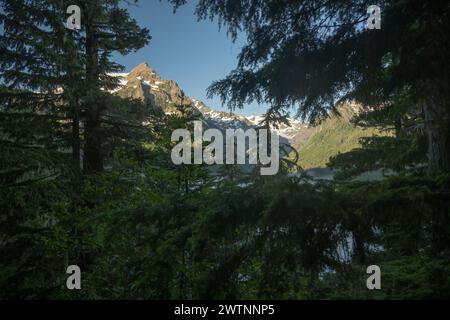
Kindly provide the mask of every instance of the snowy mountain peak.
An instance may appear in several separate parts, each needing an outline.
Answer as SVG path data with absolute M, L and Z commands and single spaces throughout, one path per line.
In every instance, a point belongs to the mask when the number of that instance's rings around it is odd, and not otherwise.
M 128 73 L 117 73 L 112 76 L 121 77 L 119 86 L 111 92 L 120 96 L 134 98 L 144 100 L 149 102 L 156 107 L 161 109 L 168 113 L 174 113 L 174 105 L 189 105 L 205 119 L 212 127 L 216 127 L 220 129 L 233 128 L 247 128 L 260 126 L 263 116 L 245 116 L 228 112 L 215 110 L 205 105 L 202 101 L 186 96 L 176 82 L 172 80 L 164 80 L 150 67 L 148 63 L 144 62 L 135 67 Z M 289 125 L 282 124 L 277 128 L 272 126 L 271 129 L 290 142 L 297 142 L 297 136 L 310 136 L 304 132 L 310 131 L 309 126 L 304 124 L 300 121 L 293 119 L 289 119 Z

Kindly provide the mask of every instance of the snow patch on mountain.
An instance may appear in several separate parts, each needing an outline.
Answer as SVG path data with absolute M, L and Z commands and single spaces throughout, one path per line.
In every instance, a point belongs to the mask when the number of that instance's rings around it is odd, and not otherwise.
M 246 116 L 229 112 L 215 110 L 207 106 L 201 101 L 184 95 L 183 91 L 179 88 L 176 82 L 171 80 L 163 80 L 159 76 L 147 63 L 143 63 L 138 66 L 128 73 L 120 73 L 110 74 L 113 76 L 121 77 L 118 87 L 110 92 L 119 94 L 123 89 L 132 90 L 132 97 L 144 99 L 150 99 L 158 103 L 169 104 L 189 104 L 200 113 L 205 120 L 212 126 L 224 130 L 228 128 L 235 129 L 240 128 L 245 129 L 253 127 L 254 128 L 261 126 L 263 120 L 263 116 Z M 281 137 L 286 139 L 290 142 L 296 141 L 299 135 L 303 137 L 305 132 L 310 130 L 309 126 L 298 120 L 290 118 L 288 119 L 289 125 L 284 124 L 280 124 L 276 126 L 271 125 L 271 129 Z M 174 109 L 161 107 L 169 114 L 174 113 Z

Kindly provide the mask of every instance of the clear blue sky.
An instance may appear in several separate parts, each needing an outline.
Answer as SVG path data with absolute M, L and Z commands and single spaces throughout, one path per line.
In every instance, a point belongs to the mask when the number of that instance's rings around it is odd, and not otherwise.
M 245 40 L 244 34 L 235 44 L 227 34 L 225 29 L 219 30 L 217 22 L 205 21 L 198 22 L 194 12 L 196 0 L 189 0 L 187 5 L 180 8 L 173 15 L 173 9 L 166 0 L 140 0 L 137 7 L 133 5 L 128 7 L 131 16 L 137 20 L 140 26 L 149 28 L 152 39 L 149 44 L 135 53 L 124 56 L 118 54 L 114 56 L 115 61 L 125 66 L 125 71 L 129 71 L 141 62 L 147 62 L 164 79 L 176 80 L 187 95 L 202 101 L 214 109 L 227 110 L 226 106 L 222 106 L 218 97 L 207 99 L 206 94 L 206 89 L 212 82 L 223 78 L 236 67 L 238 54 Z M 235 112 L 246 115 L 258 115 L 263 113 L 266 107 L 253 104 Z

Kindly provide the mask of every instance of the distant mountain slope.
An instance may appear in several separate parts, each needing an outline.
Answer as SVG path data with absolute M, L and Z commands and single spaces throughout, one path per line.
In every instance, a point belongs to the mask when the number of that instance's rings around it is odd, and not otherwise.
M 355 126 L 350 122 L 351 118 L 359 112 L 359 108 L 356 104 L 348 103 L 338 107 L 339 115 L 333 115 L 329 118 L 325 120 L 315 128 L 315 132 L 305 142 L 294 145 L 299 153 L 299 164 L 304 169 L 325 167 L 331 157 L 341 153 L 347 152 L 353 149 L 361 146 L 360 142 L 360 138 L 376 135 L 383 135 L 386 134 L 374 128 L 363 128 Z

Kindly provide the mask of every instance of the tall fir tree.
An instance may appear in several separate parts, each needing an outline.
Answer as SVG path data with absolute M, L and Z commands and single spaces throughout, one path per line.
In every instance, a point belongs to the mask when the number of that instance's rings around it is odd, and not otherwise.
M 123 135 L 130 139 L 135 137 L 130 128 L 142 135 L 142 104 L 113 97 L 108 91 L 116 88 L 119 79 L 109 73 L 121 70 L 121 66 L 111 62 L 111 53 L 115 51 L 126 54 L 146 44 L 149 39 L 148 30 L 139 28 L 136 23 L 120 5 L 120 1 L 80 1 L 82 28 L 78 30 L 66 29 L 67 9 L 74 1 L 48 0 L 44 1 L 6 0 L 0 2 L 0 167 L 1 192 L 0 197 L 2 216 L 0 224 L 2 259 L 0 267 L 0 280 L 3 297 L 33 297 L 50 294 L 60 281 L 61 276 L 54 276 L 55 267 L 66 265 L 71 261 L 86 263 L 86 253 L 81 250 L 86 237 L 76 227 L 82 216 L 79 200 L 82 196 L 81 186 L 83 153 L 86 173 L 102 171 L 106 136 L 101 119 L 120 118 L 115 121 L 116 127 L 129 129 Z M 138 112 L 124 120 L 123 113 L 129 107 Z M 54 240 L 58 235 L 59 230 L 63 231 L 64 237 Z M 56 247 L 48 248 L 51 241 L 56 241 Z M 116 108 L 122 112 L 113 112 Z M 47 281 L 41 282 L 43 276 Z
M 140 28 L 135 20 L 130 18 L 128 11 L 120 7 L 121 0 L 96 0 L 94 1 L 79 1 L 83 18 L 81 31 L 85 33 L 85 40 L 84 45 L 86 61 L 85 70 L 85 85 L 84 89 L 86 93 L 83 110 L 86 118 L 85 125 L 85 168 L 87 172 L 98 172 L 103 170 L 104 162 L 103 144 L 105 135 L 102 131 L 102 114 L 106 109 L 108 100 L 103 90 L 114 89 L 117 85 L 117 79 L 111 76 L 110 73 L 122 70 L 121 66 L 111 61 L 111 52 L 118 52 L 122 54 L 127 54 L 141 48 L 148 43 L 150 38 L 148 30 L 144 28 Z

